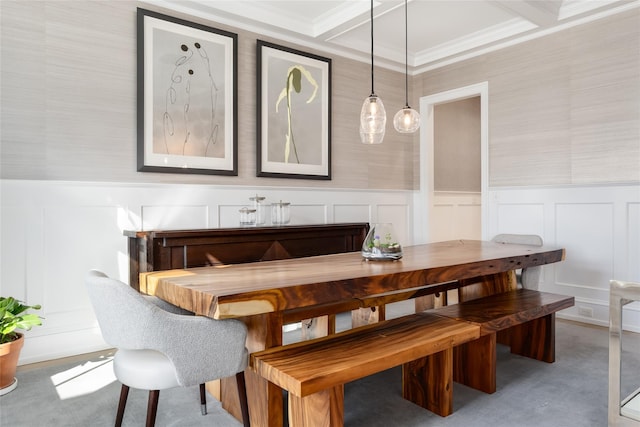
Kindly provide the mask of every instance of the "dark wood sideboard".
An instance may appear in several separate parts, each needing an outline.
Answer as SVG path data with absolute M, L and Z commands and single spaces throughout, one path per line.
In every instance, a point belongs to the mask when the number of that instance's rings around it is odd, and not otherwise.
M 369 229 L 369 223 L 339 223 L 331 224 L 233 228 L 177 230 L 123 231 L 128 240 L 130 265 L 130 285 L 139 290 L 139 273 L 144 272 L 225 264 L 233 264 L 359 251 Z

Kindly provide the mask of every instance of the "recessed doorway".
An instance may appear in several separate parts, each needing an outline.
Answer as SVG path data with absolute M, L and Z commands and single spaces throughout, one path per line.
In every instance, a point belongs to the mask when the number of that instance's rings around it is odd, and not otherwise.
M 487 204 L 486 200 L 488 184 L 488 82 L 476 84 L 420 98 L 420 112 L 423 119 L 420 137 L 420 190 L 417 194 L 415 202 L 414 243 L 418 244 L 455 238 L 487 238 Z M 471 148 L 469 140 L 476 131 L 479 131 L 479 145 Z M 479 117 L 462 117 L 477 113 Z M 465 129 L 455 129 L 462 125 Z M 471 128 L 478 126 L 477 130 Z

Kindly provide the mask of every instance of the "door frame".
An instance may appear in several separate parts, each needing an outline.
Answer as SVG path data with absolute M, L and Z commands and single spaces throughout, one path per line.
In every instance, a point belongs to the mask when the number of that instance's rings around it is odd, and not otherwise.
M 480 116 L 481 128 L 480 132 L 481 154 L 481 221 L 482 239 L 487 241 L 488 235 L 488 152 L 488 81 L 483 82 L 426 96 L 420 98 L 421 125 L 420 130 L 420 190 L 414 194 L 414 244 L 421 244 L 429 242 L 429 221 L 433 204 L 434 184 L 434 106 L 443 103 L 480 96 Z

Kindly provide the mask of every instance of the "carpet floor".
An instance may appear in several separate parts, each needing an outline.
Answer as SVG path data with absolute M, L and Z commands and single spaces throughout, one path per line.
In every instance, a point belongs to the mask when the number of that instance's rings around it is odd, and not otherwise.
M 498 346 L 497 393 L 488 395 L 458 384 L 454 384 L 454 413 L 448 417 L 442 418 L 401 398 L 400 368 L 396 368 L 345 385 L 345 425 L 352 427 L 426 426 L 457 427 L 538 427 L 543 426 L 566 427 L 603 427 L 607 425 L 608 370 L 608 329 L 558 319 L 556 331 L 556 363 L 549 364 L 510 354 L 506 347 Z M 104 352 L 20 367 L 17 376 L 19 382 L 16 389 L 0 398 L 0 425 L 8 427 L 55 426 L 68 427 L 111 426 L 114 422 L 120 387 L 112 372 L 112 352 Z M 198 387 L 168 389 L 161 392 L 156 426 L 210 426 L 233 427 L 242 425 L 220 407 L 219 402 L 209 396 L 207 416 L 200 415 Z M 640 386 L 640 334 L 626 332 L 623 336 L 623 361 L 622 396 L 626 395 Z M 123 426 L 144 426 L 148 392 L 131 389 Z

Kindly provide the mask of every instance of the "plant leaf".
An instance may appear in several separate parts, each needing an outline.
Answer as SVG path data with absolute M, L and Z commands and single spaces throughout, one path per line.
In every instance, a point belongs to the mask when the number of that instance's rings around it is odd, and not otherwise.
M 315 97 L 317 93 L 317 91 L 319 87 L 317 83 L 309 71 L 304 68 L 304 67 L 300 66 L 300 71 L 314 88 L 313 92 L 306 102 L 306 103 L 310 103 Z
M 302 74 L 300 69 L 301 67 L 300 66 L 296 67 L 295 67 L 291 70 L 290 74 L 292 74 L 292 85 L 297 94 L 301 92 L 301 86 Z
M 26 314 L 21 317 L 21 320 L 18 321 L 16 325 L 17 328 L 25 330 L 30 330 L 33 326 L 37 326 L 42 324 L 40 317 L 34 314 Z
M 33 326 L 42 325 L 42 318 L 35 314 L 24 314 L 27 310 L 32 309 L 36 310 L 42 307 L 39 305 L 29 306 L 12 297 L 0 297 L 0 343 L 12 342 L 16 338 L 15 329 L 30 330 Z

